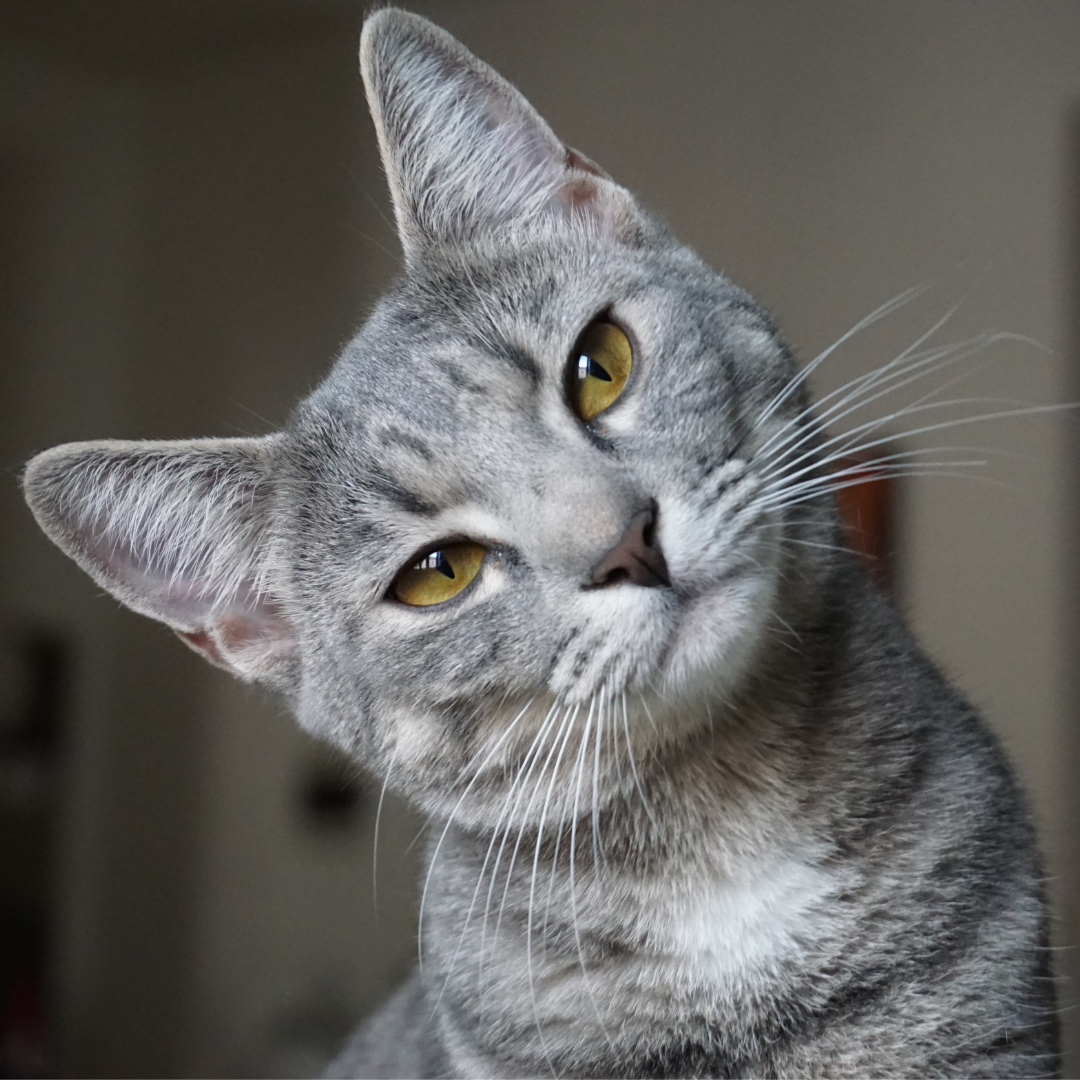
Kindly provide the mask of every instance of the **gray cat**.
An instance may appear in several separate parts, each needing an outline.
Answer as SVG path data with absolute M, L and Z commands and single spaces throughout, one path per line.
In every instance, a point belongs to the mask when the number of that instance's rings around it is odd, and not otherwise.
M 365 23 L 361 61 L 406 259 L 402 277 L 285 430 L 262 438 L 64 445 L 35 457 L 25 470 L 25 495 L 47 534 L 125 604 L 165 623 L 218 666 L 282 692 L 305 728 L 336 743 L 407 795 L 434 819 L 422 908 L 422 970 L 358 1032 L 331 1070 L 334 1076 L 1046 1076 L 1058 1069 L 1057 1031 L 1038 858 L 1023 801 L 998 745 L 969 705 L 945 683 L 844 544 L 827 467 L 837 450 L 811 413 L 802 380 L 771 319 L 744 293 L 703 264 L 591 161 L 564 146 L 514 88 L 425 19 L 384 8 Z M 910 372 L 915 355 L 868 378 L 871 389 Z

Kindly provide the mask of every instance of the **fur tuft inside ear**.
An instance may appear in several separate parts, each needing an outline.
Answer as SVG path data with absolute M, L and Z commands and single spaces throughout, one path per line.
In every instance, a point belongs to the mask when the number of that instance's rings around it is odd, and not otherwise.
M 481 233 L 550 216 L 590 216 L 602 220 L 625 214 L 634 201 L 587 158 L 565 147 L 520 92 L 443 30 L 417 15 L 386 7 L 366 19 L 361 40 L 361 67 L 407 263 L 419 257 L 427 246 L 461 243 Z
M 211 439 L 180 442 L 94 442 L 67 444 L 42 453 L 28 463 L 22 480 L 27 501 L 45 533 L 105 588 L 134 610 L 170 625 L 186 642 L 214 663 L 247 680 L 274 679 L 295 652 L 295 637 L 269 582 L 266 460 L 275 436 L 258 439 Z

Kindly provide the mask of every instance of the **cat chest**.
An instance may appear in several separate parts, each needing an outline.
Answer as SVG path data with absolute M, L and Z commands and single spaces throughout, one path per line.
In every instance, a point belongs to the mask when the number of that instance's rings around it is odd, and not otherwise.
M 755 862 L 738 877 L 692 882 L 662 881 L 631 900 L 627 895 L 604 915 L 597 888 L 576 904 L 577 931 L 572 917 L 565 927 L 550 923 L 519 956 L 514 935 L 509 935 L 487 972 L 489 982 L 478 995 L 476 979 L 464 979 L 454 987 L 453 1021 L 443 1018 L 461 1051 L 496 1054 L 499 1048 L 480 1033 L 516 1030 L 531 1044 L 536 1035 L 537 1069 L 548 1054 L 556 1059 L 589 1045 L 631 1058 L 644 1047 L 667 1046 L 665 1032 L 680 1031 L 679 1043 L 719 1052 L 718 1032 L 731 1040 L 731 1050 L 769 1018 L 760 1014 L 761 1002 L 784 997 L 785 983 L 813 965 L 821 948 L 834 953 L 843 934 L 835 913 L 837 893 L 845 887 L 844 874 L 793 858 L 777 858 Z
M 597 881 L 561 906 L 528 915 L 527 904 L 517 913 L 522 933 L 507 932 L 509 917 L 494 942 L 489 935 L 485 993 L 475 997 L 476 978 L 465 975 L 468 964 L 458 964 L 454 987 L 487 1017 L 520 1010 L 530 1025 L 538 1020 L 573 1029 L 592 1025 L 599 1015 L 618 1028 L 635 1018 L 647 1026 L 671 1024 L 677 1011 L 706 1017 L 753 998 L 768 988 L 779 992 L 777 981 L 815 964 L 822 954 L 835 953 L 843 937 L 836 896 L 850 884 L 845 873 L 790 856 L 753 860 L 737 875 L 692 881 L 660 877 L 633 890 L 606 889 Z
M 701 983 L 733 989 L 748 982 L 755 983 L 782 964 L 789 964 L 803 953 L 808 942 L 819 943 L 834 930 L 833 900 L 842 888 L 841 874 L 793 857 L 779 857 L 745 865 L 741 874 L 673 889 L 667 901 L 657 903 L 646 934 L 647 952 L 659 963 L 676 971 L 680 982 Z

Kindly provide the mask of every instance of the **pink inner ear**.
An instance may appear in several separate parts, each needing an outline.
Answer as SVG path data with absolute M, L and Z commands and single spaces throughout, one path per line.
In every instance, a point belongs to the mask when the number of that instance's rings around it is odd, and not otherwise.
M 558 198 L 565 209 L 572 212 L 586 209 L 596 202 L 598 192 L 594 183 L 586 178 L 574 178 L 562 185 L 558 192 Z
M 214 664 L 228 670 L 229 666 L 211 636 L 205 631 L 186 632 L 177 630 L 176 634 L 194 649 L 202 654 Z
M 571 212 L 585 209 L 597 200 L 598 192 L 596 184 L 587 177 L 577 176 L 569 179 L 559 188 L 558 197 L 564 208 Z M 603 179 L 607 178 L 603 170 L 588 158 L 568 146 L 565 150 L 564 165 L 567 170 Z
M 226 612 L 209 618 L 208 628 L 189 631 L 174 628 L 178 636 L 212 663 L 235 675 L 245 678 L 267 675 L 296 652 L 296 642 L 292 626 L 274 603 L 260 596 L 244 613 Z
M 171 626 L 182 640 L 212 663 L 242 678 L 262 677 L 294 653 L 296 644 L 292 626 L 278 603 L 260 589 L 251 578 L 230 584 L 227 593 L 207 587 L 207 581 L 193 574 L 171 576 L 165 571 L 148 571 L 131 558 L 119 559 L 113 548 L 109 565 L 114 577 L 138 595 L 142 603 L 128 603 Z

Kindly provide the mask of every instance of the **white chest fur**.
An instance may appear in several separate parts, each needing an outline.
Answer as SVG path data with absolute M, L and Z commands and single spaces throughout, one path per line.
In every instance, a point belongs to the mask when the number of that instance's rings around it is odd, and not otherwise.
M 831 900 L 845 884 L 840 873 L 822 868 L 794 855 L 779 855 L 745 864 L 739 874 L 697 883 L 679 891 L 663 906 L 663 915 L 649 931 L 649 946 L 678 967 L 681 980 L 731 986 L 751 981 L 801 952 L 807 942 L 817 941 L 833 921 Z

